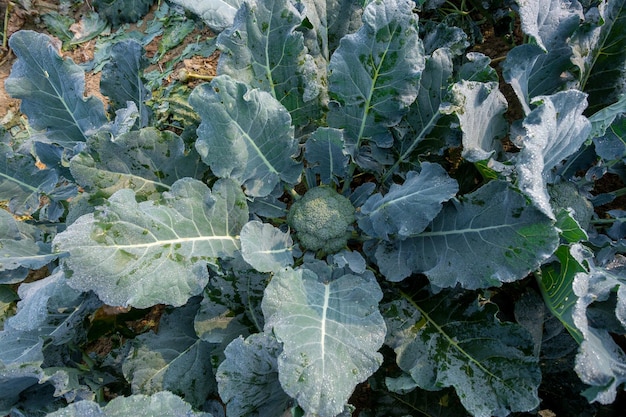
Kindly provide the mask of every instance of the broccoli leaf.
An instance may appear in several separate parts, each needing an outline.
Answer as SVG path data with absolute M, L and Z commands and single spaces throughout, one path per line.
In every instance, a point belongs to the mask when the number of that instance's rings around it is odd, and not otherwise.
M 77 142 L 84 141 L 107 123 L 103 102 L 92 96 L 87 99 L 83 97 L 85 83 L 83 69 L 70 60 L 61 57 L 52 39 L 45 34 L 24 30 L 15 33 L 10 39 L 9 45 L 18 58 L 12 69 L 11 76 L 5 81 L 5 88 L 9 94 L 22 100 L 21 109 L 28 117 L 30 125 L 36 130 L 44 130 L 48 140 L 70 147 Z
M 181 6 L 202 18 L 205 23 L 214 31 L 220 32 L 229 27 L 233 24 L 237 11 L 244 2 L 243 0 L 205 0 L 200 2 L 193 0 L 172 0 L 172 2 Z
M 130 23 L 135 22 L 142 18 L 149 10 L 150 6 L 154 3 L 154 0 L 94 0 L 93 5 L 100 15 L 107 19 L 112 25 L 117 26 L 123 23 Z
M 626 264 L 623 257 L 619 256 L 606 267 L 599 267 L 587 262 L 588 271 L 579 272 L 574 276 L 572 288 L 576 298 L 572 313 L 573 321 L 583 337 L 576 360 L 575 370 L 583 382 L 591 386 L 582 393 L 590 402 L 595 401 L 605 404 L 609 404 L 615 401 L 618 388 L 626 382 L 626 354 L 611 336 L 608 320 L 594 320 L 591 311 L 595 304 L 599 304 L 604 301 L 612 300 L 615 306 L 611 318 L 618 321 L 622 329 L 626 327 L 626 289 L 624 275 Z M 589 258 L 581 245 L 574 245 L 571 250 L 573 255 L 582 261 Z
M 577 299 L 572 286 L 576 274 L 587 271 L 586 270 L 582 259 L 577 259 L 572 253 L 569 246 L 560 246 L 554 253 L 559 262 L 554 262 L 544 265 L 536 275 L 540 290 L 547 307 L 551 312 L 563 325 L 572 336 L 579 344 L 583 338 L 581 333 L 577 328 L 573 319 L 573 312 L 576 305 Z
M 501 150 L 501 144 L 496 140 L 504 137 L 507 132 L 507 126 L 504 116 L 507 106 L 505 96 L 499 91 L 497 82 L 484 83 L 472 81 L 462 81 L 452 86 L 452 95 L 456 104 L 454 111 L 459 120 L 463 134 L 463 149 L 462 156 L 470 162 L 476 162 L 489 159 L 495 152 L 497 157 Z
M 379 193 L 375 194 L 368 198 L 361 208 L 361 216 L 358 220 L 359 227 L 370 236 L 390 240 L 390 235 L 397 235 L 401 239 L 420 233 L 435 218 L 442 208 L 442 203 L 455 196 L 458 191 L 458 184 L 454 179 L 450 178 L 444 169 L 438 164 L 423 162 L 421 173 L 409 172 L 403 185 L 393 184 L 388 193 L 383 196 Z
M 276 339 L 268 333 L 256 333 L 244 339 L 240 337 L 232 341 L 225 349 L 226 358 L 220 365 L 217 372 L 217 377 L 220 396 L 225 403 L 228 416 L 239 417 L 255 415 L 262 416 L 275 416 L 282 415 L 289 407 L 292 400 L 283 390 L 278 379 L 278 366 L 277 359 L 282 349 Z M 245 398 L 241 393 L 246 393 Z
M 84 215 L 55 237 L 53 244 L 57 251 L 70 252 L 64 266 L 71 272 L 69 286 L 84 291 L 93 290 L 107 304 L 144 308 L 160 303 L 182 306 L 192 296 L 200 293 L 208 281 L 207 263 L 214 262 L 219 257 L 231 257 L 240 246 L 237 237 L 248 216 L 245 198 L 238 185 L 231 180 L 223 179 L 214 184 L 212 191 L 200 181 L 184 178 L 176 182 L 160 201 L 136 203 L 134 191 L 126 189 L 118 191 L 109 198 L 106 204 L 94 213 Z
M 50 246 L 45 244 L 41 241 L 41 232 L 34 227 L 25 223 L 16 221 L 11 214 L 4 210 L 0 209 L 0 273 L 9 270 L 14 270 L 21 267 L 32 269 L 37 269 L 43 267 L 59 256 L 51 253 Z
M 218 73 L 229 75 L 251 86 L 268 92 L 282 104 L 291 114 L 295 126 L 304 127 L 310 120 L 318 119 L 319 107 L 314 98 L 318 95 L 312 91 L 320 88 L 310 85 L 315 83 L 316 69 L 311 57 L 306 55 L 302 33 L 294 30 L 301 24 L 304 16 L 290 0 L 244 2 L 236 15 L 234 24 L 219 35 L 216 45 L 222 50 L 218 67 Z
M 573 54 L 572 60 L 579 70 L 579 77 L 580 89 L 589 93 L 589 106 L 588 113 L 592 114 L 606 106 L 618 101 L 620 95 L 626 93 L 626 84 L 623 79 L 626 71 L 626 3 L 622 0 L 600 2 L 598 6 L 587 13 L 588 24 L 581 26 L 571 39 Z
M 589 120 L 582 115 L 586 105 L 586 95 L 576 90 L 568 90 L 549 96 L 536 97 L 537 107 L 524 119 L 523 124 L 525 136 L 520 138 L 515 142 L 521 149 L 516 162 L 516 168 L 519 174 L 518 181 L 519 188 L 532 199 L 538 208 L 551 218 L 555 218 L 551 206 L 546 184 L 552 181 L 553 175 L 551 171 L 564 159 L 575 152 L 588 137 L 591 127 Z
M 426 230 L 405 240 L 379 243 L 375 253 L 376 260 L 382 273 L 391 281 L 399 281 L 414 273 L 424 273 L 435 288 L 453 287 L 458 284 L 467 289 L 483 288 L 521 279 L 541 265 L 554 251 L 558 244 L 558 233 L 551 219 L 527 202 L 525 197 L 503 181 L 491 181 L 459 201 L 453 200 L 447 204 Z
M 32 156 L 13 152 L 9 145 L 0 142 L 0 201 L 8 201 L 8 207 L 11 212 L 17 215 L 31 215 L 39 209 L 41 203 L 40 198 L 44 195 L 52 193 L 57 184 L 59 177 L 56 170 L 37 167 L 36 162 Z
M 302 268 L 297 270 L 286 269 L 275 274 L 267 287 L 262 306 L 265 319 L 265 331 L 274 333 L 279 342 L 283 343 L 283 351 L 278 358 L 279 380 L 285 392 L 295 399 L 306 412 L 324 417 L 330 417 L 341 413 L 356 385 L 370 376 L 382 364 L 382 357 L 377 351 L 383 343 L 386 330 L 383 319 L 378 310 L 378 303 L 382 297 L 382 292 L 373 274 L 355 275 L 343 275 L 331 281 L 330 276 L 320 276 L 311 270 Z
M 328 117 L 329 126 L 344 130 L 344 138 L 349 152 L 355 155 L 364 139 L 373 139 L 380 146 L 389 146 L 390 137 L 386 127 L 396 124 L 406 112 L 417 96 L 421 72 L 424 68 L 425 62 L 423 45 L 418 35 L 418 17 L 413 12 L 414 3 L 409 0 L 394 0 L 382 2 L 371 2 L 363 12 L 363 26 L 355 33 L 343 37 L 338 48 L 332 55 L 329 66 L 329 92 L 332 101 Z
M 530 104 L 535 96 L 552 94 L 560 90 L 566 80 L 562 75 L 567 73 L 572 66 L 572 50 L 568 42 L 571 36 L 577 28 L 582 17 L 582 7 L 578 1 L 560 0 L 551 0 L 545 1 L 533 0 L 519 3 L 520 17 L 523 31 L 532 37 L 534 43 L 519 45 L 510 51 L 503 65 L 503 74 L 506 81 L 511 84 L 526 113 L 530 113 Z
M 123 188 L 129 188 L 134 190 L 138 198 L 146 199 L 157 196 L 159 192 L 168 190 L 175 181 L 184 177 L 201 178 L 207 168 L 200 160 L 199 156 L 195 150 L 186 151 L 184 141 L 171 131 L 159 131 L 153 128 L 145 128 L 137 131 L 131 131 L 111 140 L 108 134 L 99 134 L 92 137 L 87 141 L 87 148 L 71 160 L 70 169 L 77 183 L 90 192 L 106 197 Z
M 306 142 L 305 157 L 311 171 L 315 174 L 320 174 L 320 183 L 329 185 L 333 183 L 337 184 L 339 178 L 344 178 L 349 159 L 349 156 L 343 152 L 344 146 L 342 131 L 337 129 L 321 127 L 314 132 Z
M 296 162 L 292 157 L 297 151 L 298 144 L 294 137 L 294 131 L 289 113 L 271 94 L 257 89 L 252 89 L 244 84 L 224 75 L 216 78 L 209 84 L 204 84 L 194 89 L 189 99 L 190 103 L 201 116 L 202 121 L 198 129 L 198 137 L 196 147 L 204 162 L 208 164 L 216 175 L 235 179 L 246 188 L 246 193 L 255 197 L 268 196 L 281 180 L 291 184 L 296 182 L 302 170 L 301 164 Z
M 150 395 L 160 391 L 167 390 L 179 395 L 192 405 L 199 408 L 204 404 L 208 395 L 217 389 L 211 366 L 211 351 L 209 343 L 198 338 L 195 332 L 193 319 L 200 304 L 196 301 L 191 301 L 184 306 L 167 312 L 159 320 L 158 333 L 149 332 L 138 336 L 133 342 L 133 346 L 122 366 L 124 377 L 130 382 L 133 393 Z
M 139 127 L 144 127 L 148 125 L 151 110 L 143 103 L 151 97 L 151 93 L 145 86 L 142 79 L 143 72 L 149 64 L 144 55 L 144 49 L 140 43 L 132 39 L 128 39 L 114 44 L 111 48 L 110 59 L 103 67 L 100 84 L 102 93 L 110 98 L 112 102 L 112 110 L 115 111 L 125 107 L 127 102 L 131 101 L 136 104 L 140 117 Z
M 83 416 L 104 417 L 121 417 L 132 415 L 139 417 L 146 417 L 158 415 L 172 415 L 192 417 L 212 417 L 211 414 L 202 412 L 195 412 L 190 405 L 177 396 L 167 391 L 161 391 L 150 396 L 144 395 L 133 395 L 126 397 L 122 396 L 114 398 L 103 407 L 92 401 L 86 400 L 82 401 L 78 401 L 56 411 L 48 414 L 49 417 L 79 417 Z
M 284 233 L 270 224 L 259 222 L 261 221 L 250 221 L 244 225 L 240 233 L 241 248 L 241 252 L 244 259 L 259 272 L 275 272 L 293 264 L 293 256 L 292 252 L 293 242 L 289 233 Z
M 533 355 L 534 344 L 530 335 L 523 327 L 513 323 L 502 322 L 496 317 L 497 309 L 494 304 L 479 305 L 479 300 L 470 293 L 459 294 L 444 292 L 434 297 L 430 294 L 397 300 L 385 306 L 385 315 L 390 330 L 387 342 L 396 352 L 398 365 L 411 378 L 398 385 L 406 391 L 418 387 L 428 390 L 436 390 L 450 386 L 454 387 L 464 407 L 474 416 L 505 416 L 514 411 L 530 411 L 539 404 L 538 391 L 541 375 L 537 357 Z M 392 380 L 388 380 L 388 385 L 394 385 Z

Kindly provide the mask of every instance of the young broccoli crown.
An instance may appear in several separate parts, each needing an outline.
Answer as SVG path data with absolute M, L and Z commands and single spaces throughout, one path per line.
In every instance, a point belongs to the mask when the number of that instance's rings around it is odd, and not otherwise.
M 334 253 L 345 247 L 350 234 L 348 228 L 355 220 L 355 209 L 347 198 L 339 194 L 333 188 L 322 186 L 309 189 L 303 197 L 292 204 L 287 217 L 288 224 L 296 231 L 296 235 L 300 243 L 305 249 L 314 250 L 322 250 L 327 253 Z

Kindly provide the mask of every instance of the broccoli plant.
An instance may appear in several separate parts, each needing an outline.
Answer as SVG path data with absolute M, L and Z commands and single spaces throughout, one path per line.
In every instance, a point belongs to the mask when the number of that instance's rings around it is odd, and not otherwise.
M 114 60 L 102 66 L 102 90 L 111 106 L 96 97 L 84 97 L 84 70 L 58 53 L 51 37 L 30 31 L 16 32 L 9 43 L 18 58 L 5 89 L 21 101 L 29 126 L 19 136 L 6 131 L 0 144 L 0 197 L 9 211 L 0 210 L 0 287 L 8 305 L 0 336 L 0 414 L 28 415 L 33 409 L 65 415 L 105 412 L 130 414 L 135 404 L 193 415 L 343 416 L 468 415 L 485 417 L 537 412 L 552 390 L 541 381 L 565 379 L 573 399 L 581 392 L 589 403 L 612 404 L 626 380 L 626 356 L 614 336 L 626 334 L 624 283 L 624 215 L 620 210 L 591 210 L 593 203 L 618 199 L 618 191 L 595 193 L 595 181 L 606 174 L 623 175 L 625 159 L 624 0 L 605 0 L 597 6 L 575 0 L 520 1 L 517 9 L 529 43 L 514 47 L 503 61 L 503 75 L 516 95 L 505 98 L 491 59 L 473 50 L 469 36 L 449 23 L 420 19 L 430 2 L 406 0 L 249 0 L 205 2 L 228 11 L 219 16 L 220 34 L 185 49 L 184 53 L 220 51 L 216 77 L 187 89 L 178 83 L 151 94 L 145 78 L 148 67 L 142 43 L 127 37 L 109 49 Z M 145 316 L 159 308 L 158 332 L 123 332 L 118 344 L 101 356 L 89 349 L 104 310 Z M 26 280 L 28 271 L 44 267 L 51 272 L 41 280 Z M 519 107 L 519 120 L 505 118 L 510 105 Z M 120 397 L 104 405 L 106 390 Z

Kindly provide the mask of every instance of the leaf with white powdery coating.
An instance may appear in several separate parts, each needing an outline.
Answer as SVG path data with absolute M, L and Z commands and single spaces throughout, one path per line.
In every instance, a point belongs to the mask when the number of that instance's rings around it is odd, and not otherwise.
M 508 130 L 504 115 L 507 109 L 507 103 L 505 98 L 498 88 L 498 84 L 494 82 L 486 83 L 464 80 L 452 86 L 452 95 L 457 103 L 454 107 L 454 112 L 458 117 L 463 135 L 463 146 L 462 157 L 471 162 L 476 162 L 490 158 L 495 152 L 497 157 L 501 150 L 501 145 L 498 140 L 505 136 Z
M 160 192 L 168 190 L 175 181 L 184 177 L 201 178 L 208 167 L 200 161 L 200 157 L 194 149 L 186 153 L 184 141 L 172 131 L 160 131 L 150 127 L 121 134 L 112 141 L 108 134 L 98 134 L 88 139 L 86 150 L 73 157 L 70 163 L 70 170 L 77 183 L 91 193 L 97 192 L 100 196 L 108 197 L 120 189 L 129 188 L 134 190 L 138 198 L 147 199 L 152 198 Z
M 283 345 L 283 350 L 278 359 L 279 379 L 285 392 L 296 399 L 305 412 L 325 417 L 332 417 L 342 412 L 356 385 L 371 376 L 382 363 L 382 355 L 377 352 L 384 340 L 386 327 L 378 308 L 378 303 L 382 297 L 382 292 L 373 274 L 345 275 L 329 281 L 330 276 L 320 276 L 308 269 L 301 268 L 297 270 L 287 269 L 274 275 L 267 287 L 262 306 L 266 320 L 265 332 L 272 331 Z
M 456 180 L 452 179 L 440 165 L 432 163 L 424 162 L 420 173 L 408 172 L 406 180 L 403 184 L 393 184 L 387 194 L 383 195 L 379 193 L 372 195 L 361 208 L 358 223 L 360 228 L 370 236 L 389 240 L 389 235 L 398 235 L 400 239 L 422 232 L 431 221 L 435 218 L 442 208 L 442 203 L 455 196 L 458 191 L 458 185 Z
M 296 184 L 303 167 L 291 157 L 298 152 L 298 143 L 294 136 L 294 129 L 291 125 L 291 118 L 287 110 L 269 93 L 248 86 L 225 75 L 216 77 L 210 84 L 203 84 L 195 88 L 189 98 L 189 102 L 200 115 L 202 122 L 197 130 L 198 136 L 196 147 L 204 162 L 208 164 L 216 176 L 232 178 L 244 186 L 248 195 L 255 197 L 268 196 L 281 180 L 291 184 Z
M 380 243 L 375 254 L 380 271 L 391 281 L 399 281 L 415 273 L 424 273 L 435 288 L 455 287 L 458 283 L 464 288 L 471 289 L 484 288 L 518 280 L 537 268 L 555 251 L 559 241 L 558 232 L 551 219 L 529 203 L 523 195 L 503 181 L 491 181 L 473 193 L 465 195 L 461 201 L 453 200 L 448 203 L 425 231 L 401 241 Z
M 184 178 L 173 184 L 170 191 L 164 194 L 161 201 L 136 203 L 134 192 L 127 189 L 118 191 L 109 198 L 106 204 L 94 213 L 82 216 L 54 239 L 53 245 L 56 250 L 70 252 L 65 265 L 72 273 L 68 285 L 83 291 L 93 290 L 106 304 L 143 308 L 162 303 L 178 306 L 183 305 L 192 296 L 200 293 L 208 281 L 207 263 L 213 262 L 220 257 L 231 257 L 239 248 L 238 233 L 249 217 L 245 197 L 236 183 L 227 179 L 219 180 L 211 190 L 200 181 Z
M 463 405 L 472 415 L 481 417 L 504 416 L 517 411 L 532 411 L 539 403 L 538 392 L 541 376 L 538 359 L 533 353 L 534 344 L 531 336 L 522 326 L 512 323 L 503 322 L 498 319 L 495 304 L 488 303 L 481 307 L 475 295 L 466 292 L 459 294 L 444 292 L 438 295 L 426 294 L 417 298 L 405 297 L 384 306 L 385 314 L 390 329 L 387 344 L 395 350 L 399 367 L 407 374 L 398 385 L 404 391 L 418 387 L 428 390 L 436 390 L 450 386 L 454 387 Z M 388 379 L 387 386 L 394 386 L 396 381 Z
M 343 129 L 347 147 L 351 152 L 357 150 L 363 139 L 370 138 L 387 141 L 387 127 L 398 122 L 416 98 L 419 90 L 420 76 L 425 64 L 424 49 L 418 34 L 418 16 L 413 13 L 415 2 L 408 0 L 383 1 L 377 0 L 370 3 L 363 12 L 363 25 L 356 33 L 344 36 L 331 58 L 329 66 L 329 92 L 332 101 L 328 118 L 329 126 Z
M 282 389 L 278 379 L 278 369 L 277 358 L 281 351 L 281 346 L 271 334 L 265 333 L 257 333 L 246 338 L 240 337 L 232 341 L 224 351 L 226 358 L 220 365 L 217 372 L 218 387 L 221 399 L 226 403 L 228 417 L 259 416 L 281 416 L 289 406 L 292 400 Z
M 591 125 L 588 119 L 582 114 L 586 107 L 586 94 L 576 90 L 566 90 L 550 96 L 539 96 L 534 102 L 537 106 L 523 121 L 522 125 L 526 134 L 513 142 L 522 149 L 516 157 L 515 167 L 518 173 L 518 186 L 533 202 L 539 209 L 551 218 L 555 219 L 546 185 L 553 180 L 551 170 L 557 166 L 560 162 L 578 150 L 588 137 L 591 130 Z
M 216 386 L 211 364 L 211 348 L 210 344 L 198 338 L 195 331 L 193 320 L 199 306 L 198 302 L 194 299 L 182 307 L 165 312 L 159 321 L 158 333 L 150 332 L 142 334 L 132 341 L 133 347 L 130 351 L 128 356 L 122 364 L 122 368 L 125 379 L 131 383 L 132 392 L 149 395 L 161 391 L 170 391 L 183 397 L 194 406 L 200 408 L 204 403 L 208 395 L 214 391 Z
M 311 57 L 306 54 L 302 32 L 294 30 L 301 25 L 304 18 L 302 11 L 290 0 L 245 1 L 235 16 L 233 25 L 220 34 L 217 40 L 217 45 L 221 50 L 217 73 L 230 76 L 246 83 L 251 86 L 268 92 L 285 106 L 291 115 L 295 126 L 304 126 L 311 120 L 319 118 L 320 109 L 318 101 L 314 97 L 308 97 L 306 93 L 309 89 L 320 90 L 312 85 L 317 84 L 315 67 Z
M 83 96 L 85 85 L 83 69 L 72 61 L 61 57 L 51 38 L 44 34 L 32 31 L 24 30 L 15 33 L 8 43 L 19 59 L 12 68 L 11 76 L 5 82 L 5 88 L 12 97 L 22 99 L 21 110 L 28 116 L 30 125 L 37 130 L 46 130 L 46 136 L 52 141 L 65 146 L 71 146 L 77 142 L 84 141 L 107 122 L 103 103 L 92 95 L 86 100 Z
M 270 224 L 254 220 L 249 222 L 244 225 L 240 233 L 241 251 L 244 260 L 260 272 L 275 272 L 281 269 L 292 265 L 294 260 L 292 252 L 293 242 L 289 233 L 285 233 Z

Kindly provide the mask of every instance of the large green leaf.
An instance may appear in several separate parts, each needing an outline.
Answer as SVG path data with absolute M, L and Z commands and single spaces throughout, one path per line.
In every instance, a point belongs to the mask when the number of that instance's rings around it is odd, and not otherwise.
M 578 1 L 560 0 L 533 0 L 519 3 L 520 18 L 524 32 L 532 38 L 532 43 L 520 45 L 511 50 L 503 64 L 503 74 L 506 81 L 511 84 L 527 115 L 531 111 L 530 105 L 534 97 L 541 95 L 549 95 L 561 90 L 567 80 L 563 75 L 572 69 L 572 50 L 568 42 L 573 33 L 578 27 L 583 15 L 582 7 Z
M 458 191 L 458 185 L 456 180 L 452 179 L 440 165 L 432 163 L 424 162 L 420 173 L 408 172 L 404 184 L 393 184 L 386 195 L 377 193 L 368 198 L 361 208 L 358 223 L 364 232 L 373 237 L 390 240 L 390 235 L 396 235 L 400 239 L 422 232 L 431 221 L 435 218 L 442 208 L 442 203 L 455 196 Z
M 137 131 L 131 131 L 111 140 L 108 134 L 95 135 L 88 140 L 86 149 L 71 160 L 70 169 L 75 179 L 86 191 L 108 197 L 120 189 L 129 188 L 134 190 L 138 198 L 146 199 L 157 196 L 159 192 L 168 190 L 175 181 L 184 177 L 201 178 L 207 167 L 200 160 L 199 156 L 195 150 L 186 151 L 184 141 L 171 131 L 159 131 L 153 128 L 145 128 Z
M 102 101 L 92 96 L 87 99 L 83 97 L 85 82 L 83 69 L 70 60 L 61 57 L 52 39 L 45 34 L 25 30 L 17 32 L 10 38 L 9 45 L 18 58 L 12 69 L 11 75 L 5 82 L 6 91 L 14 97 L 22 100 L 21 109 L 28 117 L 30 125 L 37 130 L 44 130 L 48 140 L 70 147 L 77 142 L 84 141 L 107 122 Z
M 554 253 L 559 262 L 554 262 L 544 265 L 536 275 L 537 280 L 545 303 L 553 315 L 558 318 L 575 340 L 579 343 L 582 341 L 583 337 L 581 333 L 577 328 L 573 320 L 573 313 L 577 298 L 572 287 L 572 284 L 577 273 L 586 272 L 581 259 L 577 259 L 571 254 L 569 246 L 560 246 Z
M 444 387 L 454 387 L 464 407 L 475 417 L 507 416 L 512 412 L 533 410 L 539 403 L 538 392 L 541 376 L 537 357 L 533 355 L 534 344 L 530 335 L 523 327 L 513 323 L 502 322 L 496 317 L 497 309 L 494 304 L 481 305 L 475 295 L 465 292 L 461 295 L 447 292 L 437 295 L 423 294 L 416 298 L 405 296 L 385 306 L 385 315 L 390 330 L 387 342 L 396 352 L 398 365 L 408 375 L 398 380 L 388 380 L 388 385 L 404 392 L 418 387 L 428 390 L 438 390 Z
M 237 13 L 233 25 L 218 36 L 217 44 L 221 52 L 217 73 L 228 75 L 251 86 L 268 92 L 288 109 L 296 126 L 303 127 L 311 120 L 319 117 L 320 109 L 317 97 L 321 86 L 316 86 L 316 67 L 311 57 L 306 54 L 302 33 L 294 29 L 301 25 L 304 16 L 290 0 L 245 1 Z
M 414 273 L 425 273 L 435 288 L 453 287 L 459 284 L 464 288 L 473 289 L 495 286 L 521 279 L 541 265 L 554 251 L 558 244 L 558 233 L 550 218 L 526 201 L 525 197 L 505 182 L 493 180 L 462 199 L 447 204 L 426 230 L 405 240 L 379 244 L 375 256 L 381 272 L 390 280 L 397 281 L 405 278 Z
M 519 175 L 518 180 L 518 185 L 521 190 L 530 197 L 534 204 L 549 217 L 555 218 L 546 186 L 547 182 L 553 182 L 554 175 L 551 171 L 563 160 L 575 152 L 588 137 L 591 127 L 589 120 L 582 114 L 586 106 L 586 95 L 576 90 L 567 90 L 548 96 L 537 97 L 534 103 L 537 107 L 528 114 L 522 124 L 525 135 L 518 138 L 513 142 L 522 149 L 516 157 L 516 169 Z
M 58 254 L 51 254 L 50 245 L 44 244 L 41 240 L 41 232 L 36 228 L 31 225 L 21 222 L 17 222 L 10 213 L 4 210 L 0 209 L 0 273 L 4 271 L 16 269 L 20 267 L 31 269 L 39 269 L 58 257 Z
M 331 101 L 328 123 L 332 127 L 343 129 L 347 147 L 354 156 L 363 139 L 372 139 L 380 145 L 388 145 L 390 141 L 387 127 L 398 122 L 416 98 L 419 88 L 420 76 L 425 64 L 424 51 L 422 42 L 418 36 L 418 17 L 413 12 L 414 2 L 408 0 L 376 1 L 368 5 L 363 14 L 363 25 L 356 33 L 344 36 L 330 61 L 329 90 Z
M 581 245 L 573 245 L 571 251 L 573 257 L 581 262 L 585 262 L 588 270 L 576 274 L 571 285 L 576 300 L 572 313 L 573 322 L 583 337 L 576 360 L 575 370 L 582 381 L 591 386 L 582 393 L 591 402 L 597 401 L 603 404 L 610 404 L 616 401 L 618 389 L 622 390 L 626 381 L 626 354 L 623 349 L 612 336 L 613 331 L 612 322 L 617 321 L 618 333 L 624 334 L 626 327 L 626 263 L 623 257 L 618 256 L 606 267 L 595 266 L 590 260 L 591 254 Z M 600 320 L 594 319 L 593 312 L 594 307 L 598 307 L 604 302 L 609 305 L 609 315 Z
M 120 396 L 115 398 L 108 402 L 105 406 L 101 407 L 98 403 L 87 400 L 75 402 L 54 412 L 47 414 L 48 417 L 82 417 L 86 416 L 95 417 L 126 417 L 131 415 L 138 417 L 169 416 L 202 417 L 212 417 L 211 413 L 198 412 L 194 411 L 191 406 L 179 397 L 167 391 L 161 391 L 150 396 L 144 395 L 133 395 L 128 397 Z
M 598 6 L 599 15 L 587 24 L 581 26 L 570 41 L 574 54 L 572 60 L 579 69 L 579 76 L 580 88 L 589 94 L 589 106 L 588 113 L 592 114 L 604 107 L 617 101 L 621 95 L 626 92 L 626 83 L 624 83 L 624 73 L 626 69 L 626 1 L 622 0 L 601 1 Z
M 86 291 L 93 290 L 108 305 L 130 305 L 141 308 L 160 303 L 182 306 L 192 296 L 200 293 L 208 281 L 207 263 L 214 262 L 219 257 L 230 257 L 239 249 L 238 233 L 248 217 L 245 197 L 236 183 L 224 178 L 215 184 L 212 191 L 200 181 L 187 178 L 175 182 L 168 193 L 164 193 L 162 200 L 137 203 L 134 191 L 126 189 L 118 191 L 109 198 L 106 204 L 94 213 L 82 216 L 52 241 L 57 252 L 70 252 L 64 266 L 71 272 L 69 283 L 74 288 Z
M 274 272 L 292 265 L 294 261 L 292 252 L 293 250 L 293 242 L 290 234 L 281 231 L 270 224 L 254 220 L 245 224 L 240 233 L 241 249 L 241 253 L 244 259 L 259 272 Z
M 102 94 L 107 95 L 112 102 L 112 110 L 118 110 L 126 107 L 128 101 L 135 102 L 140 116 L 139 127 L 144 127 L 148 125 L 151 110 L 143 103 L 150 98 L 151 93 L 145 86 L 143 82 L 143 74 L 149 63 L 144 55 L 145 51 L 141 44 L 135 40 L 129 39 L 114 44 L 111 48 L 110 59 L 103 67 L 100 84 Z
M 29 215 L 37 211 L 41 204 L 40 199 L 43 195 L 51 193 L 54 189 L 58 181 L 58 173 L 52 169 L 39 169 L 36 165 L 35 159 L 31 156 L 13 152 L 10 146 L 4 143 L 0 143 L 0 201 L 7 201 L 9 210 L 13 213 L 19 215 Z
M 338 184 L 339 178 L 344 178 L 349 159 L 349 156 L 344 153 L 344 147 L 343 134 L 341 130 L 324 127 L 320 127 L 307 139 L 305 151 L 305 156 L 307 163 L 307 167 L 315 174 L 319 174 L 321 184 L 325 184 L 329 185 L 332 183 Z
M 498 88 L 498 84 L 494 82 L 486 83 L 471 81 L 462 81 L 452 86 L 452 95 L 455 102 L 454 111 L 459 120 L 461 129 L 463 133 L 463 151 L 462 156 L 470 162 L 476 162 L 488 159 L 492 156 L 497 157 L 501 150 L 501 145 L 499 140 L 507 134 L 508 127 L 504 118 L 504 114 L 507 109 L 507 103 L 505 98 Z
M 372 273 L 361 276 L 346 274 L 331 280 L 330 272 L 318 274 L 309 269 L 302 268 L 297 270 L 286 269 L 275 274 L 267 287 L 262 306 L 266 321 L 265 332 L 272 331 L 283 345 L 283 350 L 278 359 L 279 378 L 284 391 L 295 399 L 306 412 L 323 417 L 332 417 L 342 412 L 356 385 L 370 376 L 382 364 L 382 356 L 377 351 L 383 343 L 386 327 L 378 309 L 378 302 L 383 298 L 380 288 Z
M 179 5 L 201 17 L 206 24 L 214 31 L 220 32 L 229 27 L 233 24 L 237 11 L 245 0 L 205 0 L 200 2 L 193 0 L 172 0 L 172 2 Z
M 247 194 L 256 197 L 268 196 L 281 180 L 291 184 L 295 184 L 303 168 L 291 157 L 297 153 L 298 144 L 294 137 L 294 131 L 289 113 L 271 94 L 252 88 L 225 75 L 216 78 L 209 84 L 200 85 L 192 92 L 189 101 L 202 118 L 198 131 L 196 147 L 204 162 L 208 164 L 217 176 L 234 178 L 245 187 Z
M 137 337 L 133 342 L 133 346 L 122 366 L 125 378 L 130 382 L 133 393 L 150 395 L 160 391 L 168 390 L 184 398 L 188 402 L 199 409 L 204 403 L 208 395 L 215 391 L 216 385 L 211 366 L 211 349 L 209 343 L 198 338 L 195 332 L 193 319 L 198 309 L 198 302 L 190 301 L 187 305 L 165 313 L 160 319 L 157 333 L 148 332 Z
M 258 416 L 281 416 L 289 407 L 292 400 L 283 390 L 278 379 L 278 366 L 277 359 L 282 349 L 280 345 L 272 335 L 267 333 L 256 333 L 244 339 L 240 337 L 232 341 L 225 349 L 226 358 L 219 367 L 216 375 L 221 399 L 226 403 L 227 415 L 231 417 Z

